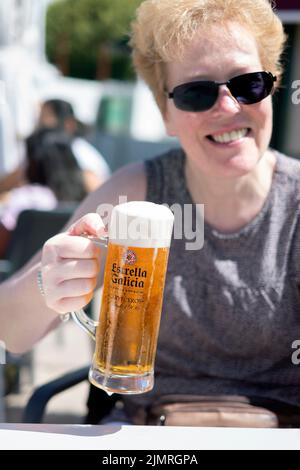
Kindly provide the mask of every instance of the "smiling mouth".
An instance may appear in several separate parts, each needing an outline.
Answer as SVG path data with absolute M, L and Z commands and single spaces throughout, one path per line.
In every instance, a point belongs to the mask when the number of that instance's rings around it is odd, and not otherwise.
M 227 132 L 222 134 L 208 135 L 207 138 L 211 141 L 218 144 L 227 144 L 238 141 L 249 135 L 252 129 L 248 128 L 242 128 L 231 132 Z

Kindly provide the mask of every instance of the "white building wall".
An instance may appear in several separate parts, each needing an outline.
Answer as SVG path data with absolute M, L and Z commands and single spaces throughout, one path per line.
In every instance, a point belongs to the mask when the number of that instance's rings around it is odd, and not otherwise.
M 46 6 L 49 0 L 0 0 L 0 7 L 0 175 L 13 170 L 23 158 L 23 141 L 32 131 L 35 125 L 38 111 L 38 104 L 37 86 L 40 79 L 47 75 L 45 53 L 45 14 Z

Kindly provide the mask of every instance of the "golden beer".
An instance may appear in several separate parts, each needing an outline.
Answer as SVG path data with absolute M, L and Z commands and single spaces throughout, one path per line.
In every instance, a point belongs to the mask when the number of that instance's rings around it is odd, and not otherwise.
M 161 312 L 169 248 L 151 248 L 129 247 L 110 243 L 108 249 L 100 320 L 97 332 L 95 360 L 95 367 L 105 375 L 117 374 L 130 376 L 146 374 L 153 370 Z

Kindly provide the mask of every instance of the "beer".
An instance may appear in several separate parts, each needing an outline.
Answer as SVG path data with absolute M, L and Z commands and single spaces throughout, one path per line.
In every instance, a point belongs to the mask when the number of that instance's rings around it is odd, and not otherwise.
M 160 320 L 163 295 L 163 291 L 169 248 L 155 248 L 125 247 L 121 245 L 110 243 L 108 251 L 103 294 L 99 326 L 97 332 L 97 337 L 95 359 L 96 367 L 105 374 L 121 374 L 129 375 L 150 373 L 153 366 Z
M 174 216 L 166 207 L 146 202 L 131 202 L 117 206 L 113 209 L 109 231 L 109 240 L 104 279 L 101 310 L 96 336 L 96 347 L 93 364 L 89 377 L 93 384 L 110 392 L 125 393 L 143 393 L 153 388 L 153 372 L 160 321 L 167 264 Z

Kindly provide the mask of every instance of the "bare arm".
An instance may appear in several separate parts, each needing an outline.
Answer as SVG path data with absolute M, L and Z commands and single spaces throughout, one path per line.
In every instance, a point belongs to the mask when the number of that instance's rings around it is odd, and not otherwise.
M 100 177 L 93 172 L 89 170 L 85 170 L 84 172 L 83 170 L 83 177 L 85 186 L 87 193 L 89 193 L 96 190 L 99 186 L 103 184 L 103 182 Z
M 38 289 L 36 280 L 37 272 L 41 265 L 41 250 L 29 263 L 11 278 L 0 285 L 0 340 L 4 341 L 8 350 L 17 353 L 21 353 L 29 349 L 59 322 L 58 313 L 69 310 L 48 308 Z M 146 178 L 143 162 L 121 168 L 104 184 L 85 199 L 67 225 L 68 228 L 76 221 L 87 213 L 95 212 L 99 204 L 104 203 L 115 205 L 119 203 L 119 195 L 127 196 L 127 200 L 144 200 L 146 195 Z M 79 242 L 87 243 L 84 247 L 80 246 L 78 250 L 82 249 L 89 253 L 92 248 L 92 243 L 87 240 L 79 240 L 71 235 L 63 234 L 56 236 L 56 240 L 52 245 L 52 253 L 54 244 L 57 251 L 63 246 L 76 251 Z M 93 287 L 86 295 L 92 294 L 95 287 L 93 282 Z M 71 282 L 65 282 L 65 290 L 68 284 L 70 290 Z M 61 261 L 58 255 L 57 267 Z M 65 296 L 71 298 L 71 293 Z M 65 302 L 66 307 L 71 305 Z
M 4 258 L 8 247 L 11 239 L 12 231 L 6 229 L 6 228 L 0 221 L 0 258 Z
M 3 193 L 9 191 L 23 183 L 25 178 L 23 165 L 21 165 L 11 173 L 8 174 L 4 176 L 0 179 L 0 193 Z

